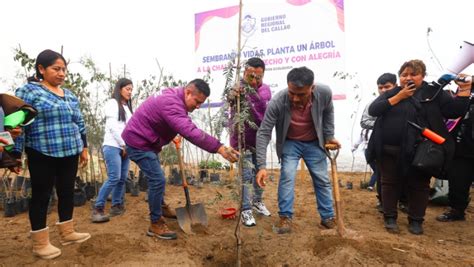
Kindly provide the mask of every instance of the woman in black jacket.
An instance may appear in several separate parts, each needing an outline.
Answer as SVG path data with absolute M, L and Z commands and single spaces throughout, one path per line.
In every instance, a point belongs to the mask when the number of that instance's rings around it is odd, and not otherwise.
M 443 144 L 445 149 L 447 162 L 452 158 L 454 151 L 454 143 L 447 130 L 443 118 L 455 118 L 464 113 L 468 105 L 470 92 L 466 91 L 459 92 L 455 98 L 449 92 L 440 90 L 438 84 L 429 84 L 423 80 L 426 75 L 426 65 L 420 60 L 411 60 L 404 63 L 399 71 L 400 86 L 378 97 L 369 108 L 369 114 L 378 118 L 375 124 L 373 133 L 368 148 L 378 165 L 382 175 L 382 191 L 385 228 L 390 232 L 399 233 L 397 222 L 397 204 L 402 188 L 408 195 L 408 209 L 409 231 L 413 234 L 423 234 L 422 224 L 429 198 L 429 187 L 431 175 L 423 172 L 411 166 L 415 153 L 415 147 L 422 140 L 421 131 L 410 125 L 408 121 L 416 123 L 421 126 L 428 128 L 447 139 Z

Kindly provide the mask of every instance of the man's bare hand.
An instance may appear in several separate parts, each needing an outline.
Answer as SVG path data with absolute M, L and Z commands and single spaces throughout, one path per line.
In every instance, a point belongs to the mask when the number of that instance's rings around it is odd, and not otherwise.
M 327 141 L 326 144 L 331 144 L 337 146 L 337 149 L 340 149 L 341 147 L 341 145 L 339 141 L 335 139 L 331 139 Z
M 268 174 L 266 169 L 261 169 L 257 172 L 256 176 L 256 180 L 258 185 L 262 188 L 264 188 L 266 184 L 266 180 L 268 179 Z
M 223 145 L 218 149 L 217 153 L 218 153 L 227 160 L 233 163 L 237 161 L 238 161 L 240 154 L 239 152 L 231 147 L 227 147 Z

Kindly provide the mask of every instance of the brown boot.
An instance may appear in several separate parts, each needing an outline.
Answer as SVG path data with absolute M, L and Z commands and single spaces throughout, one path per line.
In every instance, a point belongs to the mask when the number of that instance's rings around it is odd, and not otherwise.
M 171 240 L 172 239 L 177 239 L 177 234 L 169 229 L 166 224 L 162 216 L 160 219 L 156 222 L 151 224 L 147 232 L 148 237 L 149 236 L 154 236 L 163 239 Z
M 88 233 L 78 233 L 74 231 L 74 226 L 72 218 L 71 220 L 56 223 L 57 227 L 58 227 L 61 239 L 60 241 L 62 245 L 69 245 L 75 243 L 81 243 L 89 239 L 92 236 Z
M 169 204 L 163 203 L 161 207 L 162 207 L 162 216 L 166 218 L 175 219 L 177 219 L 177 216 L 175 210 L 169 207 L 171 206 L 167 205 Z
M 43 259 L 52 259 L 57 257 L 61 255 L 61 250 L 58 248 L 50 244 L 49 239 L 49 229 L 47 226 L 46 228 L 39 230 L 29 232 L 31 233 L 31 238 L 33 242 L 33 254 Z
M 279 222 L 275 225 L 273 227 L 273 231 L 276 233 L 280 234 L 284 234 L 291 233 L 292 225 L 292 219 L 288 217 L 282 216 L 280 216 L 280 218 Z

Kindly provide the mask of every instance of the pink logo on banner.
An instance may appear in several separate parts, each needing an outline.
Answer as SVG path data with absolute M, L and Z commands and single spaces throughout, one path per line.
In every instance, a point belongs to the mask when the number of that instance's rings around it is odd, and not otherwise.
M 206 22 L 215 17 L 225 18 L 229 18 L 239 13 L 239 6 L 230 6 L 232 7 L 228 7 L 195 14 L 195 49 L 196 51 L 199 46 L 200 38 L 200 32 L 202 27 Z
M 307 4 L 308 3 L 312 1 L 310 0 L 287 0 L 287 4 L 288 3 L 292 5 L 299 6 Z

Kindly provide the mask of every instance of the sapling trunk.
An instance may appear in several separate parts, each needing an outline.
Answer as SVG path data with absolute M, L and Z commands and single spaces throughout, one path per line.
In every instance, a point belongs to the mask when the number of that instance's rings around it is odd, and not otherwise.
M 243 4 L 241 0 L 239 2 L 239 9 L 238 32 L 237 59 L 235 78 L 235 85 L 234 89 L 238 89 L 237 98 L 237 110 L 236 114 L 239 121 L 237 125 L 238 137 L 238 149 L 240 153 L 239 155 L 238 168 L 238 181 L 242 181 L 242 177 L 243 165 L 244 154 L 242 150 L 242 122 L 240 119 L 240 101 L 241 103 L 240 94 L 240 65 L 241 43 L 241 34 L 242 12 L 242 8 Z M 240 203 L 240 210 L 234 234 L 236 238 L 237 248 L 237 261 L 236 265 L 239 267 L 241 266 L 241 248 L 242 242 L 240 234 L 240 228 L 242 213 L 242 208 L 244 193 L 243 195 L 244 187 L 244 183 L 241 182 Z

